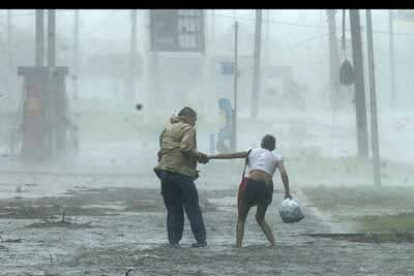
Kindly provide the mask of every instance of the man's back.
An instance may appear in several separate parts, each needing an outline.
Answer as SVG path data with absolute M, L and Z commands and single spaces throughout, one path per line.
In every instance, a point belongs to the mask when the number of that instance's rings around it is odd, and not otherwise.
M 196 141 L 194 128 L 179 117 L 173 117 L 161 135 L 160 144 L 161 148 L 160 153 L 160 164 L 154 169 L 164 170 L 179 173 L 194 178 L 196 177 L 197 159 L 190 152 L 196 149 Z

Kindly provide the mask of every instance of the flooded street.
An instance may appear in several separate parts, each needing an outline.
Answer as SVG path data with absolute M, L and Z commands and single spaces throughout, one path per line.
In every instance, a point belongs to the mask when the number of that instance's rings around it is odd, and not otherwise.
M 312 236 L 307 234 L 338 233 L 338 225 L 317 211 L 298 188 L 294 188 L 293 193 L 301 201 L 306 218 L 298 224 L 284 224 L 277 213 L 283 194 L 281 189 L 275 189 L 273 202 L 266 217 L 276 234 L 277 248 L 270 248 L 254 218 L 254 208 L 247 219 L 244 248 L 238 249 L 234 248 L 236 215 L 235 202 L 235 189 L 209 190 L 200 190 L 200 201 L 204 212 L 209 244 L 208 248 L 195 249 L 190 247 L 193 239 L 187 220 L 181 248 L 171 248 L 167 246 L 165 223 L 166 215 L 158 189 L 114 187 L 110 185 L 102 185 L 99 189 L 90 187 L 74 188 L 64 194 L 28 199 L 15 197 L 1 200 L 1 234 L 3 241 L 0 245 L 0 275 L 124 275 L 128 269 L 133 269 L 128 275 L 322 275 L 412 275 L 414 267 L 409 260 L 414 252 L 411 243 L 366 243 Z M 32 207 L 33 219 L 19 217 L 19 212 L 28 206 Z M 64 223 L 62 223 L 62 210 L 66 210 Z M 35 206 L 44 207 L 36 211 Z M 42 188 L 33 186 L 33 190 Z M 342 227 L 342 233 L 347 231 Z

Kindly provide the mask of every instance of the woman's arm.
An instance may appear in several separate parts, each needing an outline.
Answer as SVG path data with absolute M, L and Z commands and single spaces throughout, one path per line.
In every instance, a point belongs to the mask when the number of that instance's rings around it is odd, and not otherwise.
M 225 153 L 213 155 L 209 155 L 207 158 L 209 159 L 207 160 L 214 159 L 228 159 L 245 158 L 247 157 L 249 153 L 248 151 L 243 151 L 245 152 L 227 153 Z
M 290 193 L 289 180 L 287 172 L 285 167 L 283 161 L 279 161 L 281 162 L 278 162 L 278 166 L 281 176 L 282 181 L 284 185 L 285 191 L 285 199 L 288 198 L 292 199 L 292 197 Z

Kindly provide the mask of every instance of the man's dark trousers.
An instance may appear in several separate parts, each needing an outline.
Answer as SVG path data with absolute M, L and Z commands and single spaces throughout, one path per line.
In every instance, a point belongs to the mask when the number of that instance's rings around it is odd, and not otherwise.
M 168 214 L 167 215 L 167 228 L 169 243 L 174 245 L 179 243 L 182 238 L 184 223 L 184 216 L 183 207 L 190 222 L 192 232 L 197 242 L 198 243 L 202 244 L 206 242 L 206 233 L 205 226 L 199 204 L 198 191 L 192 178 L 181 174 L 164 171 L 160 172 L 161 184 L 161 191 Z

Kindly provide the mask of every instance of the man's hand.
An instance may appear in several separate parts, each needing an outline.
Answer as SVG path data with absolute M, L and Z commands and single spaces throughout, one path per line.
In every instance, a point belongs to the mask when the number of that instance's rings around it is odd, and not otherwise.
M 158 160 L 158 162 L 161 162 L 161 156 L 162 158 L 161 150 L 159 150 L 157 154 Z
M 208 163 L 209 159 L 208 161 L 208 156 L 205 154 L 200 152 L 199 155 L 198 159 L 199 163 L 204 164 Z
M 290 193 L 291 192 L 285 192 L 285 194 L 284 199 L 288 199 L 286 198 L 292 199 L 292 197 Z

